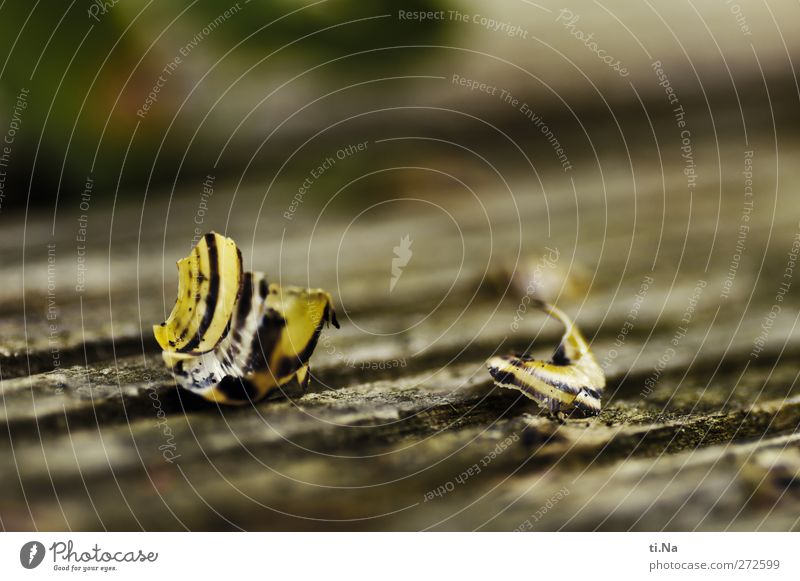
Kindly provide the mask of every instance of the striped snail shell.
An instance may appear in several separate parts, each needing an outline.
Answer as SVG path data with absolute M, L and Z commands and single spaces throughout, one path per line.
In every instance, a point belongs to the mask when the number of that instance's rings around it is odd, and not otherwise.
M 537 402 L 551 413 L 581 416 L 595 416 L 601 412 L 601 398 L 606 382 L 605 375 L 580 330 L 564 312 L 552 305 L 534 298 L 531 304 L 560 321 L 565 326 L 565 332 L 550 361 L 537 360 L 527 355 L 510 355 L 493 357 L 487 361 L 488 370 L 497 386 L 517 390 Z
M 324 325 L 331 323 L 338 328 L 330 294 L 323 290 L 270 284 L 263 272 L 243 272 L 241 254 L 234 241 L 212 231 L 202 238 L 187 257 L 178 262 L 179 281 L 177 301 L 167 320 L 153 327 L 155 337 L 162 350 L 163 360 L 172 371 L 178 385 L 214 402 L 225 404 L 245 404 L 259 400 L 294 379 L 305 389 L 309 380 L 309 362 Z

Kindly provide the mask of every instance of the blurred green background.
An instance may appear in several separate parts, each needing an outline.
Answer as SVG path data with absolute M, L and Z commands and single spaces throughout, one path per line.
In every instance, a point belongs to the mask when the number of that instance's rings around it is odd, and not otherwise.
M 542 173 L 562 171 L 549 145 L 517 108 L 485 92 L 457 86 L 451 80 L 454 73 L 510 92 L 544 117 L 574 164 L 583 158 L 590 173 L 600 164 L 637 154 L 639 139 L 652 150 L 653 139 L 674 141 L 671 107 L 651 68 L 656 59 L 663 64 L 690 115 L 697 138 L 742 141 L 776 124 L 788 139 L 795 139 L 797 82 L 792 60 L 800 55 L 792 6 L 775 3 L 768 12 L 755 3 L 740 3 L 749 35 L 726 3 L 633 5 L 626 2 L 533 3 L 516 0 L 488 3 L 471 0 L 408 0 L 403 2 L 338 0 L 312 2 L 203 0 L 187 3 L 133 0 L 50 3 L 9 0 L 0 7 L 0 127 L 9 127 L 20 90 L 30 91 L 7 171 L 2 212 L 21 212 L 30 204 L 51 210 L 55 200 L 78 200 L 88 177 L 94 180 L 95 202 L 110 202 L 114 193 L 137 201 L 154 188 L 161 192 L 197 191 L 204 176 L 263 189 L 276 177 L 288 199 L 317 163 L 347 143 L 413 135 L 468 144 L 503 171 L 525 170 L 529 162 L 506 149 L 506 135 L 518 142 Z M 372 147 L 348 164 L 339 164 L 325 176 L 325 191 L 334 191 L 366 172 L 394 165 L 416 165 L 436 158 L 438 167 L 468 174 L 475 169 L 452 147 L 419 141 L 411 145 Z M 407 176 L 388 174 L 347 187 L 343 197 L 379 199 L 406 185 Z M 617 75 L 575 35 L 588 34 L 609 54 L 624 61 L 630 76 Z M 400 13 L 440 11 L 441 19 L 404 17 Z M 579 16 L 570 27 L 561 10 Z M 776 33 L 777 21 L 786 34 Z
M 5 57 L 0 80 L 0 121 L 10 120 L 18 92 L 24 88 L 31 91 L 14 149 L 6 208 L 25 205 L 29 182 L 32 178 L 31 201 L 36 204 L 51 203 L 56 190 L 82 190 L 87 176 L 94 178 L 97 190 L 108 191 L 120 184 L 123 191 L 175 181 L 177 167 L 183 163 L 178 179 L 208 173 L 228 134 L 252 108 L 272 90 L 308 68 L 317 67 L 276 97 L 280 111 L 311 86 L 325 87 L 373 76 L 408 73 L 425 54 L 414 50 L 372 50 L 404 44 L 436 44 L 446 41 L 448 30 L 439 22 L 407 24 L 387 15 L 393 11 L 393 2 L 382 0 L 367 3 L 347 0 L 303 4 L 287 0 L 253 1 L 206 0 L 184 3 L 125 0 L 113 2 L 34 3 L 16 1 L 4 2 L 0 14 L 0 53 Z M 268 100 L 233 139 L 229 154 L 220 160 L 219 171 L 234 173 L 241 169 L 239 151 L 261 140 L 280 119 L 271 117 L 272 102 Z M 424 11 L 445 9 L 448 3 L 437 0 L 409 0 L 403 8 Z M 161 76 L 162 80 L 148 110 L 142 111 Z M 278 156 L 269 147 L 263 155 L 269 162 Z

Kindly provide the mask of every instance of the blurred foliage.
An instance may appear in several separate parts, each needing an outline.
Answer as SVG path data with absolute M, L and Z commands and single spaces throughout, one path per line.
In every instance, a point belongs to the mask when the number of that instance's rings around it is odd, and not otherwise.
M 180 180 L 176 173 L 187 147 L 186 141 L 226 88 L 251 66 L 273 53 L 269 60 L 249 73 L 244 99 L 260 99 L 276 84 L 268 82 L 272 74 L 287 76 L 344 55 L 398 45 L 435 44 L 444 41 L 444 26 L 435 22 L 409 24 L 398 19 L 396 4 L 388 0 L 331 0 L 303 5 L 291 0 L 239 1 L 203 0 L 190 4 L 146 0 L 84 1 L 67 4 L 9 0 L 0 8 L 0 52 L 6 61 L 0 75 L 0 122 L 6 127 L 19 90 L 29 89 L 29 102 L 14 149 L 8 189 L 5 207 L 24 205 L 31 182 L 31 202 L 53 201 L 56 188 L 73 196 L 80 192 L 87 177 L 91 175 L 99 192 L 123 191 Z M 314 71 L 312 81 L 319 95 L 331 89 L 342 75 L 366 78 L 382 74 L 402 74 L 425 54 L 418 50 L 383 50 L 343 59 Z M 234 13 L 201 39 L 169 82 L 145 121 L 136 114 L 167 64 L 228 9 Z M 404 10 L 446 9 L 448 0 L 404 0 Z M 183 101 L 213 67 L 216 84 L 193 93 L 191 106 L 177 112 Z M 181 171 L 204 174 L 209 156 L 188 156 Z M 245 126 L 254 141 L 258 126 Z M 264 78 L 263 89 L 252 79 L 259 74 Z M 238 117 L 226 121 L 233 126 L 242 120 Z

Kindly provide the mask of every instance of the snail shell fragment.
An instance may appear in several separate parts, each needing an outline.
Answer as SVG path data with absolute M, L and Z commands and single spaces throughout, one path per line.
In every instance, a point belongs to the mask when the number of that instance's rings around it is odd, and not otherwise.
M 205 235 L 186 258 L 178 261 L 179 280 L 178 295 L 174 308 L 166 321 L 153 327 L 155 338 L 163 350 L 162 357 L 175 376 L 178 385 L 214 402 L 226 404 L 245 404 L 259 400 L 295 378 L 305 390 L 309 380 L 309 361 L 324 325 L 331 323 L 338 328 L 330 294 L 320 289 L 309 289 L 268 283 L 266 275 L 259 272 L 243 272 L 241 254 L 234 241 L 212 231 Z
M 604 373 L 579 330 L 567 315 L 551 304 L 534 299 L 531 304 L 557 319 L 565 326 L 565 332 L 550 361 L 540 361 L 526 355 L 493 357 L 487 361 L 487 366 L 496 386 L 518 390 L 554 414 L 560 413 L 585 417 L 598 415 L 601 410 L 601 396 L 606 384 Z

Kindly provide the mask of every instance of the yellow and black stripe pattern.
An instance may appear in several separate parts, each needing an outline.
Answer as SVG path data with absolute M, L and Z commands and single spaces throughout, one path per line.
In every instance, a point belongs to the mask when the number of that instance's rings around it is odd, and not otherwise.
M 179 277 L 179 295 L 170 317 L 163 324 L 154 326 L 154 334 L 163 351 L 163 359 L 172 370 L 179 385 L 209 400 L 226 404 L 246 404 L 260 399 L 296 378 L 305 389 L 309 380 L 309 360 L 315 348 L 324 324 L 330 323 L 339 328 L 329 293 L 323 290 L 269 284 L 265 274 L 257 272 L 242 272 L 241 254 L 232 240 L 212 232 L 204 237 L 188 257 L 178 262 Z
M 215 233 L 209 233 L 204 236 L 188 256 L 178 262 L 179 279 L 177 300 L 167 321 L 154 327 L 155 338 L 163 350 L 194 354 L 202 353 L 214 347 L 227 332 L 227 326 L 240 289 L 242 274 L 242 261 L 241 254 L 233 241 Z
M 598 415 L 601 410 L 601 398 L 605 385 L 605 376 L 582 334 L 566 314 L 554 306 L 539 300 L 534 300 L 530 303 L 557 319 L 565 326 L 565 332 L 550 361 L 546 362 L 537 360 L 525 355 L 492 357 L 487 363 L 489 371 L 497 386 L 517 390 L 534 400 L 554 414 L 560 413 L 585 417 Z

